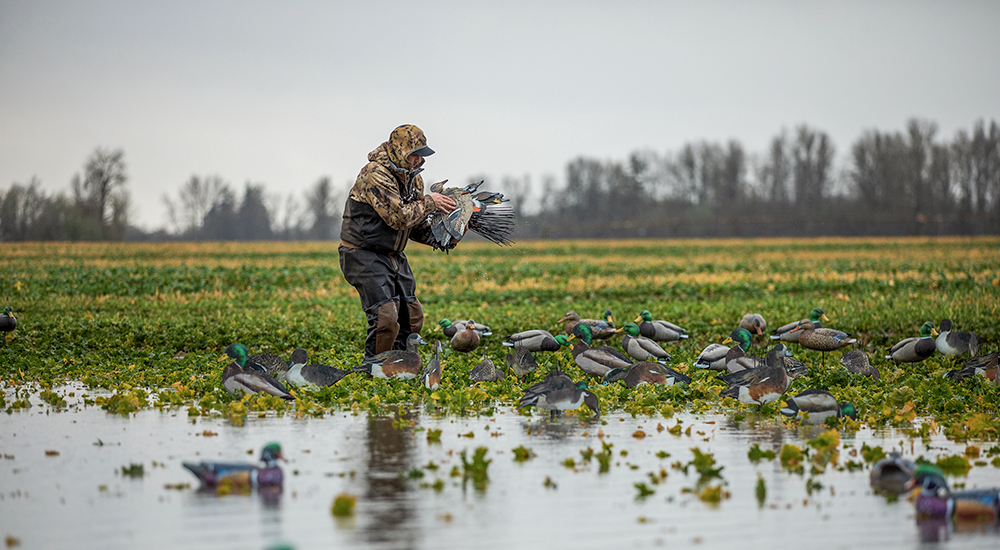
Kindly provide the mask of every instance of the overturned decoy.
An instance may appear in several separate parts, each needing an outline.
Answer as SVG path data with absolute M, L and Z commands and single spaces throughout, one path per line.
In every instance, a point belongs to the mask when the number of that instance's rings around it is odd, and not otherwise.
M 856 420 L 856 414 L 854 406 L 850 403 L 841 404 L 828 392 L 816 388 L 806 390 L 795 396 L 786 399 L 786 407 L 780 409 L 781 414 L 798 419 L 801 423 L 813 425 L 824 424 L 830 416 L 839 419 L 846 416 Z
M 505 372 L 497 368 L 492 360 L 485 355 L 481 361 L 471 369 L 469 377 L 474 383 L 490 381 L 497 381 L 502 380 L 505 376 Z
M 183 462 L 182 465 L 196 476 L 204 488 L 215 488 L 225 484 L 229 484 L 238 491 L 247 491 L 256 487 L 280 487 L 283 483 L 283 473 L 278 464 L 278 460 L 283 460 L 281 446 L 277 443 L 269 443 L 262 450 L 259 460 L 265 464 L 261 465 L 246 463 L 198 462 Z
M 630 388 L 644 384 L 663 384 L 669 387 L 678 383 L 690 384 L 691 378 L 657 362 L 645 361 L 640 361 L 623 369 L 613 369 L 607 372 L 604 377 L 606 382 L 611 383 L 621 380 L 625 382 L 626 387 Z
M 674 358 L 667 352 L 655 341 L 651 339 L 640 335 L 639 327 L 634 323 L 631 322 L 624 325 L 623 330 L 625 334 L 622 341 L 622 347 L 629 356 L 639 361 L 644 361 L 652 357 L 652 361 L 664 363 Z
M 361 365 L 354 367 L 352 371 L 365 373 L 373 377 L 386 379 L 390 378 L 403 379 L 412 379 L 418 377 L 421 373 L 423 362 L 416 346 L 428 343 L 416 333 L 412 333 L 407 337 L 407 350 L 388 350 L 365 360 Z
M 224 368 L 222 375 L 223 386 L 230 395 L 236 395 L 240 390 L 246 394 L 257 393 L 265 393 L 289 400 L 294 400 L 294 398 L 283 385 L 265 372 L 253 369 L 243 368 L 247 361 L 247 350 L 245 346 L 239 343 L 229 344 L 226 350 L 226 354 L 235 359 Z
M 785 342 L 791 342 L 798 343 L 799 336 L 801 335 L 801 331 L 792 332 L 802 320 L 783 325 L 773 330 L 770 338 L 774 340 L 779 340 Z M 802 319 L 811 321 L 815 328 L 823 328 L 822 321 L 830 321 L 822 308 L 816 307 L 811 310 L 808 319 Z
M 285 380 L 289 383 L 300 387 L 313 388 L 320 388 L 334 385 L 345 376 L 353 371 L 338 369 L 324 364 L 308 364 L 309 359 L 308 352 L 302 348 L 298 348 L 291 354 L 291 365 L 285 375 Z
M 923 361 L 935 353 L 936 349 L 936 343 L 933 336 L 938 335 L 932 322 L 928 321 L 921 326 L 921 337 L 912 337 L 904 339 L 892 346 L 889 353 L 885 358 L 900 362 L 913 363 Z
M 289 367 L 289 363 L 276 354 L 263 352 L 265 353 L 256 353 L 247 355 L 243 368 L 247 370 L 254 370 L 266 373 L 280 382 L 284 381 L 286 373 Z M 229 357 L 236 359 L 236 357 L 233 346 L 226 347 L 226 352 Z
M 968 332 L 957 332 L 953 331 L 953 325 L 951 319 L 943 319 L 940 324 L 940 330 L 935 342 L 937 351 L 944 355 L 959 355 L 967 352 L 970 356 L 978 355 L 978 338 L 974 333 Z
M 864 351 L 858 350 L 852 350 L 846 352 L 841 356 L 840 363 L 845 367 L 847 371 L 856 374 L 870 377 L 874 380 L 879 380 L 880 374 L 877 368 L 870 364 L 869 357 Z

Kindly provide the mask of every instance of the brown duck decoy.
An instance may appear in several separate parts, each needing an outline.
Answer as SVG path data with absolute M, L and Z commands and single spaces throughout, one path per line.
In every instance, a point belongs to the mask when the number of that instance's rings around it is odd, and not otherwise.
M 643 384 L 663 384 L 668 387 L 678 383 L 688 384 L 692 379 L 657 362 L 645 361 L 640 361 L 624 369 L 614 369 L 605 374 L 604 378 L 606 382 L 611 383 L 622 379 L 627 387 L 631 388 Z
M 607 339 L 612 337 L 617 331 L 613 323 L 607 320 L 581 319 L 577 312 L 570 310 L 556 323 L 564 323 L 564 330 L 567 334 L 572 335 L 576 326 L 582 323 L 590 326 L 593 339 Z M 605 312 L 610 318 L 610 309 Z
M 799 337 L 799 343 L 802 347 L 817 351 L 826 352 L 833 351 L 854 344 L 857 340 L 851 337 L 845 332 L 827 328 L 815 328 L 810 320 L 802 320 L 794 330 L 802 333 Z
M 464 330 L 459 331 L 451 338 L 450 345 L 453 350 L 466 353 L 471 352 L 478 348 L 480 344 L 480 338 L 479 333 L 475 330 L 474 323 L 471 321 L 466 325 Z
M 497 368 L 494 363 L 490 358 L 483 356 L 483 360 L 472 368 L 468 377 L 475 383 L 489 381 L 497 381 L 502 380 L 505 376 L 505 372 Z
M 957 332 L 953 331 L 953 325 L 951 319 L 943 319 L 940 324 L 940 328 L 939 333 L 936 339 L 936 348 L 938 352 L 944 355 L 959 355 L 967 352 L 970 356 L 978 356 L 978 338 L 974 333 L 968 332 Z
M 895 344 L 890 350 L 890 354 L 885 357 L 898 362 L 914 363 L 923 361 L 935 353 L 936 349 L 936 344 L 933 338 L 937 333 L 932 322 L 928 321 L 923 324 L 921 328 L 921 337 L 913 337 L 907 338 Z
M 407 337 L 407 350 L 388 350 L 368 359 L 360 365 L 353 368 L 353 372 L 363 372 L 373 377 L 386 379 L 390 378 L 403 379 L 411 379 L 416 378 L 421 374 L 423 363 L 416 346 L 428 343 L 416 333 L 412 333 Z
M 840 362 L 847 370 L 853 374 L 868 376 L 874 380 L 879 380 L 880 376 L 878 369 L 871 365 L 868 356 L 864 351 L 858 350 L 852 350 L 844 353 L 841 357 Z
M 745 404 L 754 404 L 761 406 L 776 400 L 787 390 L 791 381 L 781 360 L 779 354 L 788 352 L 782 345 L 780 349 L 776 346 L 765 356 L 764 365 L 758 368 L 718 377 L 731 386 L 720 393 L 720 397 L 731 397 Z

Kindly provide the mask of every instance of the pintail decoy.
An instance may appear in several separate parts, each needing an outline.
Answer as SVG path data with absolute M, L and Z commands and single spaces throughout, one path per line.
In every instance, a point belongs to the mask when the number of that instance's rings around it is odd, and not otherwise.
M 522 381 L 524 376 L 538 368 L 538 364 L 535 358 L 527 348 L 519 347 L 514 347 L 512 351 L 508 352 L 506 356 L 506 362 L 509 370 Z
M 670 342 L 688 338 L 687 330 L 679 326 L 669 322 L 661 320 L 653 320 L 651 313 L 647 310 L 643 310 L 634 322 L 638 323 L 638 327 L 640 335 L 658 342 Z
M 714 343 L 704 348 L 695 361 L 694 366 L 698 368 L 716 371 L 722 371 L 727 370 L 726 365 L 727 355 L 732 347 L 726 344 L 735 343 L 734 347 L 739 347 L 744 353 L 750 350 L 752 336 L 746 329 L 741 328 L 737 328 L 724 340 L 722 344 Z
M 295 400 L 283 385 L 265 372 L 255 369 L 243 368 L 247 361 L 247 350 L 245 346 L 239 343 L 229 344 L 226 350 L 227 355 L 235 359 L 224 368 L 222 375 L 223 386 L 230 394 L 235 395 L 240 390 L 247 394 L 262 392 L 289 400 Z
M 957 522 L 983 524 L 995 524 L 1000 516 L 1000 489 L 996 488 L 955 492 L 951 491 L 941 469 L 929 464 L 918 464 L 915 469 L 914 476 L 906 485 L 907 490 L 919 490 L 914 503 L 918 520 L 930 520 L 949 519 Z
M 762 335 L 767 327 L 767 323 L 762 315 L 754 313 L 746 313 L 741 319 L 738 326 L 747 330 L 754 335 Z
M 773 340 L 779 340 L 785 342 L 792 342 L 797 343 L 802 331 L 792 332 L 802 320 L 783 325 L 773 330 L 770 338 Z M 822 308 L 816 307 L 811 310 L 808 319 L 802 319 L 812 321 L 814 328 L 823 328 L 822 321 L 830 321 Z
M 470 372 L 469 377 L 474 383 L 489 381 L 497 381 L 502 380 L 505 376 L 505 372 L 497 368 L 490 358 L 483 356 L 483 360 L 473 367 Z
M 640 361 L 644 361 L 652 357 L 654 361 L 664 363 L 674 358 L 652 339 L 640 335 L 639 326 L 631 322 L 623 325 L 623 330 L 625 334 L 622 341 L 622 346 L 626 353 L 635 359 Z
M 425 367 L 421 376 L 421 381 L 426 389 L 435 390 L 439 388 L 442 374 L 442 366 L 440 360 L 441 345 L 440 341 L 435 341 L 435 355 L 433 359 L 429 361 Z
M 756 368 L 722 376 L 718 378 L 729 384 L 729 388 L 720 392 L 720 397 L 731 397 L 745 404 L 755 404 L 760 407 L 777 399 L 786 391 L 792 381 L 778 355 L 788 351 L 775 346 L 765 357 L 763 366 Z
M 906 485 L 914 475 L 916 465 L 911 460 L 903 459 L 899 451 L 893 450 L 890 455 L 879 460 L 874 464 L 870 473 L 870 485 L 877 492 L 895 495 L 899 495 L 907 492 Z
M 474 322 L 470 320 L 465 326 L 465 330 L 460 330 L 451 338 L 450 343 L 452 349 L 456 351 L 468 353 L 473 351 L 479 347 L 480 343 L 480 335 L 475 329 Z
M 501 343 L 506 347 L 523 347 L 532 352 L 551 351 L 558 351 L 563 346 L 568 345 L 570 339 L 565 335 L 560 335 L 554 336 L 546 330 L 537 329 L 520 332 L 511 335 Z
M 813 425 L 824 424 L 830 416 L 839 419 L 846 416 L 856 420 L 856 414 L 854 406 L 850 403 L 839 404 L 831 394 L 823 390 L 813 388 L 804 391 L 793 397 L 787 398 L 785 407 L 780 410 L 781 414 L 794 418 L 805 424 Z
M 291 365 L 284 377 L 287 382 L 297 386 L 316 389 L 333 385 L 353 371 L 338 369 L 324 364 L 307 364 L 309 359 L 308 352 L 302 348 L 298 348 L 291 354 Z
M 852 350 L 844 353 L 841 357 L 840 362 L 847 370 L 853 374 L 868 376 L 874 380 L 879 380 L 880 374 L 877 368 L 870 364 L 869 357 L 864 351 L 858 350 Z
M 260 461 L 264 463 L 263 468 L 259 465 L 247 463 L 194 462 L 183 462 L 182 465 L 194 474 L 199 480 L 204 488 L 215 488 L 228 482 L 234 489 L 246 491 L 256 487 L 280 487 L 283 482 L 283 474 L 281 469 L 278 465 L 278 460 L 283 460 L 281 446 L 277 443 L 269 443 L 263 449 L 260 456 Z
M 585 319 L 581 319 L 577 312 L 570 310 L 556 323 L 564 323 L 564 331 L 569 335 L 573 335 L 576 326 L 580 324 L 586 324 L 591 327 L 592 339 L 607 339 L 612 337 L 617 331 L 613 323 L 606 320 Z
M 944 355 L 959 355 L 967 352 L 971 356 L 978 355 L 978 338 L 974 333 L 968 332 L 957 332 L 953 331 L 953 325 L 951 319 L 943 319 L 940 324 L 940 330 L 935 342 L 937 351 Z
M 907 338 L 897 343 L 890 349 L 890 353 L 884 357 L 899 362 L 915 363 L 923 361 L 935 353 L 936 349 L 936 345 L 935 340 L 931 337 L 938 335 L 932 322 L 928 321 L 923 324 L 921 328 L 921 337 L 913 337 Z
M 967 378 L 977 375 L 982 375 L 996 386 L 1000 385 L 1000 377 L 998 374 L 998 352 L 994 352 L 988 354 L 975 356 L 966 361 L 961 369 L 948 371 L 945 376 L 954 382 L 958 382 Z
M 599 403 L 597 396 L 586 388 L 586 383 L 575 384 L 569 376 L 560 371 L 556 370 L 549 373 L 543 381 L 526 389 L 519 403 L 519 408 L 534 406 L 549 410 L 551 419 L 557 417 L 563 410 L 576 409 L 585 404 L 597 415 L 600 416 Z
M 572 350 L 574 361 L 580 369 L 586 373 L 602 377 L 609 371 L 616 368 L 626 368 L 633 363 L 631 359 L 619 351 L 607 346 L 592 347 L 588 344 L 592 341 L 592 335 L 589 325 L 581 323 L 574 328 L 575 334 L 580 340 L 573 345 Z
M 353 368 L 353 372 L 363 372 L 373 377 L 386 379 L 390 378 L 403 379 L 413 379 L 420 375 L 423 363 L 416 346 L 428 343 L 416 333 L 412 333 L 407 337 L 407 350 L 389 350 L 378 354 L 366 360 L 360 365 Z
M 456 320 L 453 324 L 449 319 L 445 318 L 440 320 L 433 330 L 441 330 L 445 336 L 452 338 L 459 332 L 465 330 L 467 325 L 471 324 L 480 337 L 492 335 L 492 329 L 488 326 L 476 323 L 472 320 Z
M 669 387 L 677 383 L 690 384 L 691 378 L 657 362 L 645 361 L 640 361 L 623 369 L 619 368 L 610 370 L 603 377 L 608 384 L 622 379 L 627 387 L 631 388 L 643 384 L 663 384 Z
M 17 319 L 12 314 L 13 310 L 11 306 L 6 306 L 3 311 L 3 313 L 0 317 L 0 332 L 5 333 L 13 332 L 16 328 L 17 324 Z M 3 339 L 6 346 L 6 334 L 3 334 Z

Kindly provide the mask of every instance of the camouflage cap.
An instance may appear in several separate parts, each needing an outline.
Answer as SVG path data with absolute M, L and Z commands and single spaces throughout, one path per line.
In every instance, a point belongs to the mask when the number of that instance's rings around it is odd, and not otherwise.
M 428 147 L 426 138 L 422 130 L 415 125 L 407 124 L 395 128 L 390 135 L 388 143 L 388 150 L 391 161 L 401 167 L 410 165 L 406 161 L 406 157 L 415 153 L 422 157 L 428 156 L 434 153 L 432 149 Z

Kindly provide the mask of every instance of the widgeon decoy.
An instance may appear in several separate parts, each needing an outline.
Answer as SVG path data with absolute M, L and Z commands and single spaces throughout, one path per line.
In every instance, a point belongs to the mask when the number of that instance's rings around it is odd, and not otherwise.
M 765 319 L 762 315 L 754 313 L 748 313 L 743 316 L 738 324 L 738 326 L 747 330 L 753 335 L 762 335 L 767 327 L 767 323 Z
M 612 337 L 617 331 L 613 323 L 606 320 L 585 319 L 581 319 L 577 312 L 570 310 L 556 323 L 564 323 L 564 331 L 569 335 L 573 335 L 576 326 L 582 323 L 590 326 L 593 339 L 607 339 Z
M 536 329 L 516 333 L 511 335 L 501 343 L 507 347 L 523 347 L 532 352 L 537 352 L 548 351 L 546 352 L 558 351 L 561 347 L 569 345 L 569 338 L 565 335 L 561 335 L 554 336 L 546 330 Z
M 953 325 L 951 319 L 943 319 L 940 324 L 940 328 L 939 333 L 936 339 L 936 348 L 938 352 L 944 355 L 959 355 L 967 352 L 970 356 L 978 356 L 978 338 L 974 333 L 968 332 L 957 332 L 953 331 Z
M 921 328 L 921 337 L 913 337 L 907 338 L 895 344 L 890 350 L 890 353 L 884 357 L 899 362 L 915 363 L 923 361 L 935 353 L 937 348 L 935 341 L 932 337 L 938 335 L 932 322 L 928 321 L 923 324 Z
M 194 474 L 199 480 L 204 488 L 214 488 L 227 483 L 232 485 L 234 489 L 246 491 L 256 487 L 280 487 L 283 483 L 283 473 L 278 464 L 278 460 L 283 460 L 281 446 L 277 443 L 269 443 L 263 449 L 260 456 L 260 461 L 264 463 L 263 466 L 247 463 L 195 462 L 183 462 L 182 465 Z
M 858 350 L 852 350 L 844 353 L 841 357 L 840 362 L 847 370 L 853 374 L 868 376 L 874 380 L 879 380 L 880 374 L 877 368 L 870 364 L 869 357 L 864 351 Z
M 626 368 L 633 364 L 632 360 L 621 352 L 608 346 L 601 346 L 591 347 L 592 335 L 589 325 L 581 322 L 575 328 L 575 334 L 580 340 L 573 345 L 572 350 L 574 361 L 580 369 L 589 374 L 602 377 L 609 371 L 616 368 Z
M 435 341 L 435 357 L 427 363 L 421 375 L 421 382 L 426 389 L 435 390 L 439 388 L 442 375 L 442 367 L 440 359 L 441 345 L 440 341 Z
M 658 342 L 670 342 L 688 338 L 687 330 L 679 326 L 664 320 L 653 320 L 651 313 L 647 310 L 643 310 L 634 322 L 638 324 L 639 333 L 642 336 Z
M 731 397 L 745 404 L 755 404 L 760 407 L 778 399 L 789 387 L 791 380 L 779 356 L 787 351 L 776 346 L 765 355 L 764 365 L 758 368 L 718 377 L 731 386 L 720 393 L 720 397 Z
M 913 477 L 905 487 L 910 490 L 919 490 L 914 503 L 918 520 L 928 520 L 949 519 L 957 522 L 983 524 L 995 524 L 1000 516 L 1000 489 L 996 488 L 953 492 L 948 485 L 943 473 L 939 468 L 929 464 L 917 464 Z
M 900 452 L 893 450 L 890 455 L 879 460 L 874 464 L 870 473 L 870 485 L 877 492 L 895 495 L 899 495 L 907 492 L 906 485 L 914 475 L 916 466 L 912 461 L 902 458 Z
M 856 420 L 856 412 L 854 406 L 850 403 L 839 404 L 831 394 L 823 390 L 813 388 L 804 391 L 795 396 L 786 399 L 786 407 L 780 409 L 781 414 L 797 419 L 802 423 L 812 425 L 824 424 L 830 416 L 839 419 L 846 416 Z
M 535 358 L 528 349 L 521 347 L 514 347 L 512 351 L 507 353 L 506 358 L 506 362 L 509 370 L 522 381 L 524 376 L 538 368 L 538 364 Z
M 309 358 L 308 352 L 301 348 L 296 348 L 291 355 L 291 365 L 285 375 L 285 380 L 289 383 L 301 387 L 316 389 L 333 385 L 353 371 L 338 369 L 324 364 L 308 364 Z
M 363 372 L 373 377 L 386 379 L 393 378 L 406 380 L 418 377 L 421 374 L 423 363 L 416 346 L 428 343 L 417 333 L 412 333 L 407 337 L 407 350 L 389 350 L 378 354 L 366 360 L 360 365 L 353 368 L 353 372 Z
M 471 352 L 478 348 L 480 344 L 480 336 L 474 327 L 474 322 L 471 321 L 466 325 L 464 330 L 460 330 L 450 339 L 450 345 L 453 350 L 466 353 Z
M 668 387 L 678 383 L 690 384 L 691 378 L 657 362 L 645 361 L 640 361 L 623 369 L 619 368 L 608 371 L 604 376 L 606 383 L 612 383 L 622 379 L 627 387 L 631 388 L 644 384 L 663 384 Z
M 597 415 L 600 416 L 599 402 L 597 396 L 587 389 L 585 383 L 574 384 L 571 378 L 560 371 L 551 371 L 543 381 L 526 389 L 520 401 L 519 408 L 534 406 L 545 409 L 550 410 L 550 418 L 555 418 L 564 410 L 576 409 L 585 404 Z
M 998 376 L 998 352 L 994 352 L 988 354 L 975 356 L 966 361 L 961 369 L 948 371 L 945 376 L 954 382 L 958 382 L 967 378 L 977 375 L 982 375 L 996 386 L 1000 384 L 1000 376 Z
M 247 362 L 247 350 L 245 346 L 239 343 L 229 344 L 226 350 L 227 355 L 235 359 L 223 369 L 222 378 L 223 386 L 230 395 L 236 395 L 239 390 L 247 394 L 262 392 L 289 400 L 295 399 L 282 384 L 265 372 L 243 367 Z
M 476 323 L 472 320 L 456 320 L 453 324 L 449 319 L 445 318 L 440 320 L 433 330 L 441 330 L 445 336 L 452 338 L 460 331 L 465 330 L 467 325 L 471 323 L 474 329 L 481 338 L 487 336 L 492 335 L 492 329 L 488 326 Z
M 716 371 L 722 371 L 726 370 L 727 355 L 732 347 L 726 344 L 735 343 L 735 347 L 740 347 L 744 354 L 750 349 L 752 337 L 747 329 L 737 328 L 724 340 L 722 344 L 714 343 L 704 348 L 694 362 L 694 366 L 701 369 L 706 369 Z
M 779 340 L 785 342 L 792 342 L 797 343 L 802 331 L 792 332 L 802 320 L 783 325 L 773 330 L 770 338 L 773 340 Z M 825 321 L 829 322 L 829 319 L 822 308 L 816 307 L 811 310 L 808 319 L 804 319 L 812 322 L 815 328 L 823 328 L 822 322 Z
M 473 367 L 470 372 L 469 377 L 474 383 L 490 381 L 497 381 L 501 380 L 505 377 L 505 373 L 502 369 L 498 369 L 489 357 L 483 356 L 483 360 Z
M 640 335 L 639 327 L 635 323 L 629 322 L 622 327 L 625 334 L 622 341 L 622 347 L 628 355 L 639 361 L 644 361 L 652 357 L 654 361 L 664 363 L 674 358 L 652 339 Z
M 4 343 L 6 346 L 7 335 L 5 334 L 15 331 L 17 324 L 17 319 L 12 314 L 13 310 L 11 306 L 6 306 L 3 311 L 3 313 L 0 317 L 0 332 L 5 333 L 3 336 Z

